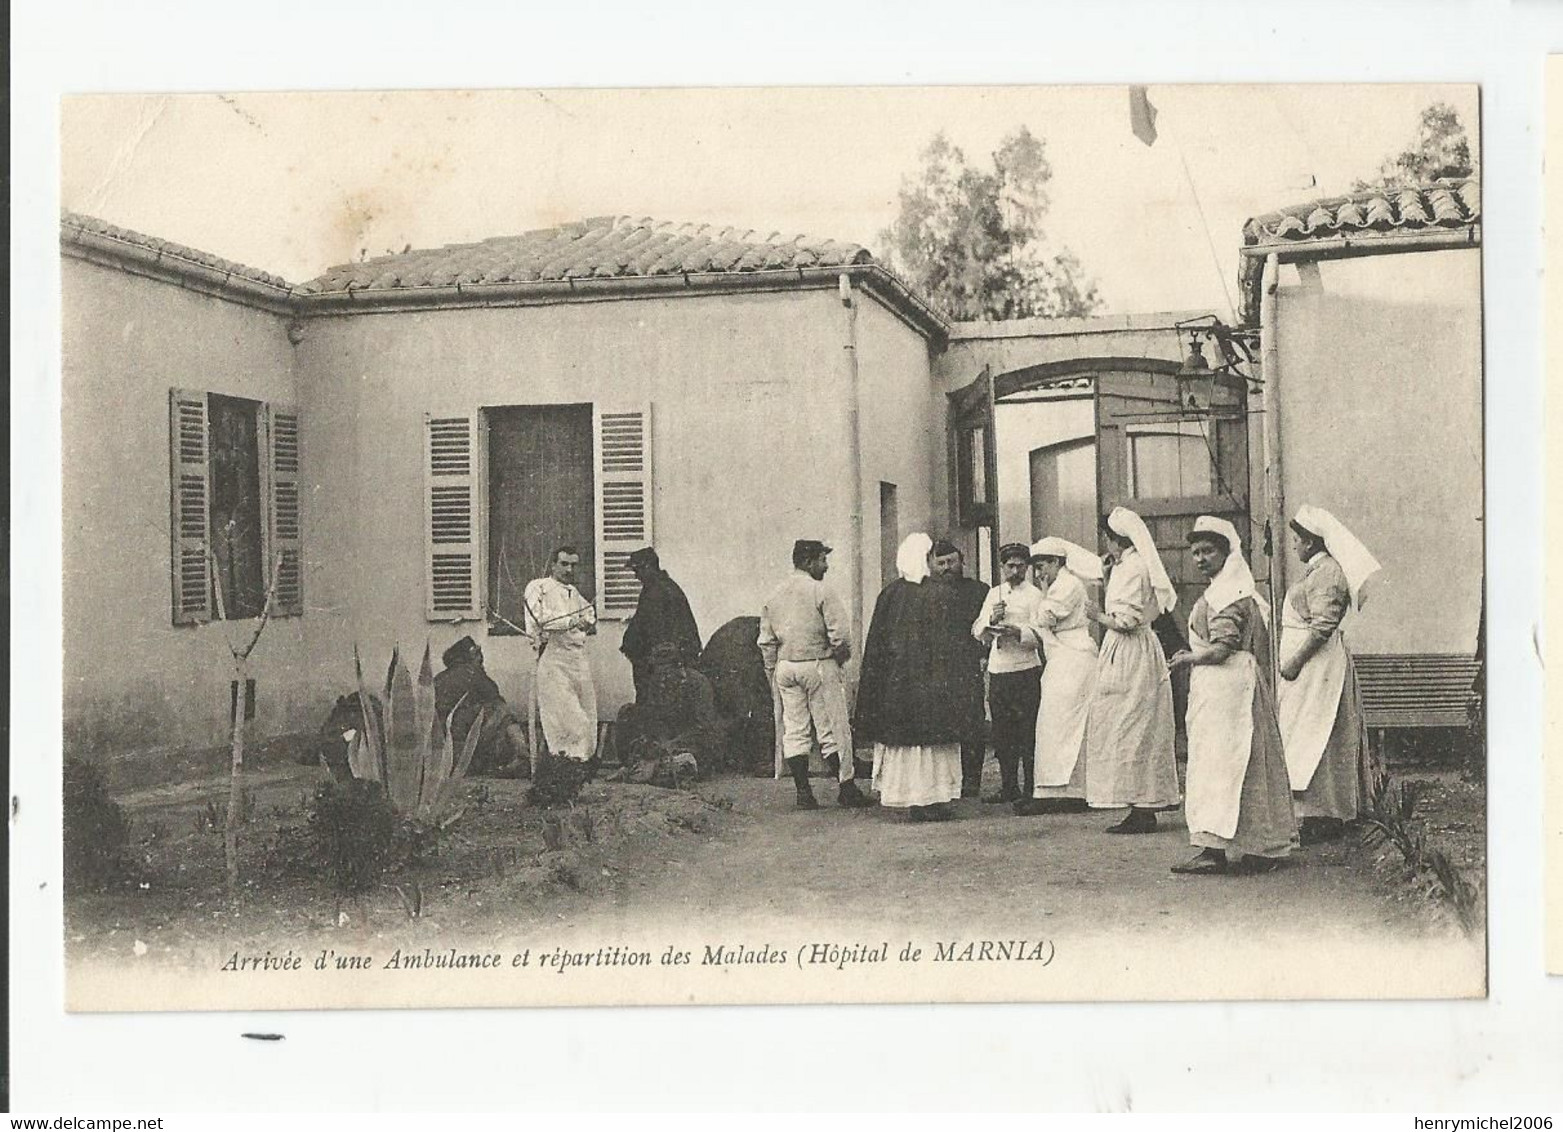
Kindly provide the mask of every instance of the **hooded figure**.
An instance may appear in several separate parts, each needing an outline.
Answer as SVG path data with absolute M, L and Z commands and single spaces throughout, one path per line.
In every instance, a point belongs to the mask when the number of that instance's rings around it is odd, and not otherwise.
M 1360 608 L 1366 597 L 1366 584 L 1379 569 L 1378 561 L 1330 512 L 1305 504 L 1291 523 L 1299 559 L 1304 563 L 1304 574 L 1288 589 L 1282 609 L 1279 660 L 1281 681 L 1277 689 L 1279 722 L 1303 845 L 1336 838 L 1358 814 L 1371 770 L 1367 734 L 1353 660 L 1340 628 L 1350 608 Z
M 1188 538 L 1197 568 L 1210 581 L 1189 619 L 1191 649 L 1174 655 L 1172 665 L 1191 669 L 1187 723 L 1189 751 L 1185 813 L 1191 844 L 1201 850 L 1193 859 L 1173 867 L 1174 873 L 1205 874 L 1270 871 L 1290 852 L 1297 830 L 1271 684 L 1267 604 L 1259 597 L 1235 528 L 1223 518 L 1200 516 Z
M 910 808 L 913 820 L 941 820 L 954 816 L 950 805 L 961 793 L 961 743 L 981 736 L 982 698 L 970 696 L 965 675 L 973 646 L 970 617 L 955 587 L 929 578 L 928 556 L 934 545 L 927 535 L 919 533 L 906 538 L 897 555 L 899 579 L 886 586 L 876 603 L 869 628 L 860 675 L 854 731 L 860 740 L 874 744 L 873 782 L 883 805 Z
M 1116 506 L 1104 522 L 1105 541 L 1115 562 L 1106 588 L 1103 611 L 1090 613 L 1088 618 L 1104 629 L 1086 727 L 1086 798 L 1092 808 L 1130 807 L 1127 816 L 1107 831 L 1122 834 L 1152 833 L 1157 829 L 1156 810 L 1174 807 L 1181 801 L 1176 766 L 1173 700 L 1165 652 L 1152 626 L 1157 617 L 1173 609 L 1178 597 L 1144 521 L 1135 512 Z

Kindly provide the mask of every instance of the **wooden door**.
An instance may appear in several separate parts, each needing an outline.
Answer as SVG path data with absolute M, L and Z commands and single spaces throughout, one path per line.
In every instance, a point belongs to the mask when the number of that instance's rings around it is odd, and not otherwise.
M 971 561 L 969 574 L 991 582 L 998 577 L 997 540 L 992 536 L 996 525 L 998 500 L 994 386 L 991 371 L 985 367 L 972 383 L 948 395 L 948 426 L 950 469 L 950 488 L 954 525 L 965 533 Z
M 1225 383 L 1208 377 L 1183 383 L 1175 372 L 1123 370 L 1099 373 L 1096 383 L 1098 504 L 1103 515 L 1119 504 L 1137 512 L 1145 520 L 1179 596 L 1176 616 L 1181 631 L 1205 585 L 1188 552 L 1186 539 L 1198 515 L 1209 514 L 1230 520 L 1244 540 L 1244 555 L 1252 555 L 1248 478 L 1246 389 L 1241 382 Z

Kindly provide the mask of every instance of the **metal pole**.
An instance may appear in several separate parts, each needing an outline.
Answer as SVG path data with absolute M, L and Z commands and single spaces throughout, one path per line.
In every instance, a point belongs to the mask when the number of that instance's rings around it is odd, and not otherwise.
M 1277 298 L 1279 258 L 1275 252 L 1266 257 L 1262 279 L 1260 321 L 1263 428 L 1263 453 L 1265 473 L 1266 524 L 1270 537 L 1270 553 L 1266 556 L 1271 610 L 1270 647 L 1272 686 L 1278 677 L 1279 623 L 1282 591 L 1283 540 L 1285 506 L 1281 458 L 1281 425 L 1279 403 L 1279 382 L 1280 372 L 1277 336 Z
M 855 658 L 863 640 L 864 581 L 863 482 L 861 443 L 859 373 L 856 326 L 856 309 L 850 276 L 843 272 L 838 279 L 839 294 L 844 310 L 847 414 L 849 477 L 851 504 L 849 513 L 851 566 L 850 581 L 850 610 L 853 653 Z

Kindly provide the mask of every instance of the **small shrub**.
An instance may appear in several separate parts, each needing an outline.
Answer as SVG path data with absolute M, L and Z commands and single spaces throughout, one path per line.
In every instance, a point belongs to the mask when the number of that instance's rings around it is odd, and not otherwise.
M 309 825 L 317 863 L 328 875 L 338 895 L 355 896 L 371 890 L 378 884 L 391 860 L 396 831 L 396 815 L 380 782 L 360 780 L 339 781 L 332 779 L 322 784 L 316 792 L 309 818 Z
M 121 807 L 109 794 L 102 774 L 95 765 L 79 759 L 66 758 L 63 790 L 64 874 L 67 886 L 100 889 L 127 877 L 130 824 Z

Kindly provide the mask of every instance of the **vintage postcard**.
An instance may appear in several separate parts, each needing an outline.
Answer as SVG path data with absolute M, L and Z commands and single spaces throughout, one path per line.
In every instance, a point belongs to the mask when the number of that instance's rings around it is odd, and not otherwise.
M 1486 879 L 1481 114 L 1474 85 L 586 90 L 71 96 L 61 104 L 65 915 L 68 1008 L 81 1011 L 626 1004 L 1475 997 L 1485 995 Z

